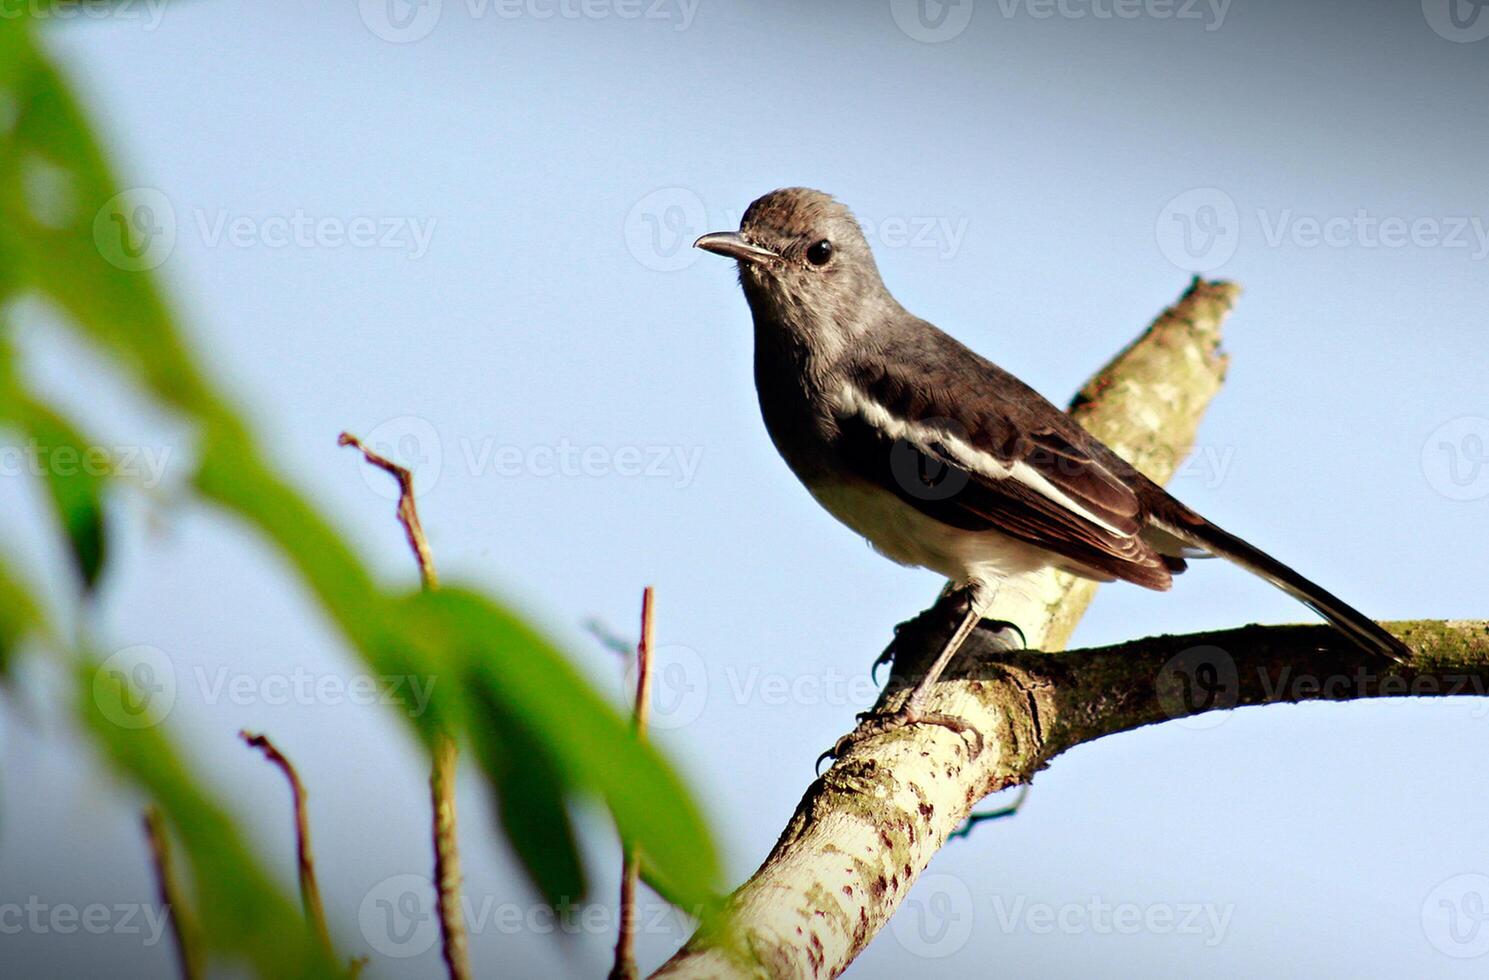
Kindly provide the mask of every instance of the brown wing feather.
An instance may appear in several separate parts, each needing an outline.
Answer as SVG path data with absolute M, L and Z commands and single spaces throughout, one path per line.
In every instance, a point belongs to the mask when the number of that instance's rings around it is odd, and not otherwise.
M 873 480 L 928 515 L 965 530 L 996 530 L 1062 555 L 1104 577 L 1119 578 L 1162 591 L 1170 586 L 1173 567 L 1140 537 L 1146 518 L 1141 497 L 1126 478 L 1130 471 L 1098 458 L 1087 446 L 1094 441 L 1050 403 L 985 361 L 982 365 L 1001 376 L 988 379 L 1001 392 L 956 393 L 953 380 L 930 372 L 914 375 L 881 362 L 854 374 L 852 381 L 861 393 L 895 418 L 915 423 L 928 436 L 918 445 L 884 431 L 861 413 L 849 413 L 838 420 L 847 463 L 860 475 Z M 986 473 L 958 456 L 958 443 L 985 454 L 1006 470 L 1021 462 L 1069 500 L 1069 504 L 1015 479 Z

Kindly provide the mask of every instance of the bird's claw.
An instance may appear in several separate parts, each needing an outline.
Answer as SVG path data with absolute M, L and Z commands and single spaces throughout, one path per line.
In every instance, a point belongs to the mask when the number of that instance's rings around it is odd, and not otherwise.
M 956 716 L 938 712 L 923 712 L 906 707 L 888 714 L 867 712 L 857 716 L 858 724 L 854 731 L 840 738 L 832 748 L 822 753 L 817 760 L 817 769 L 820 775 L 820 767 L 823 760 L 840 758 L 855 744 L 866 739 L 918 724 L 927 724 L 945 728 L 959 735 L 970 737 L 968 761 L 977 760 L 983 749 L 984 741 L 980 732 L 968 722 Z

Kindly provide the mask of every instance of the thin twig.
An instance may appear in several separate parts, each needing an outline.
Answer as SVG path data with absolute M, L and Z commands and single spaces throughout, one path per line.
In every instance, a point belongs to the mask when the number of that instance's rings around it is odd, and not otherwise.
M 382 469 L 392 475 L 398 483 L 400 491 L 396 515 L 404 529 L 408 542 L 416 557 L 424 586 L 430 589 L 439 587 L 431 553 L 416 509 L 412 473 L 406 468 L 380 455 L 368 447 L 357 437 L 343 431 L 338 438 L 338 445 L 355 447 L 362 453 L 367 462 Z
M 461 908 L 461 876 L 457 829 L 456 786 L 458 748 L 453 738 L 443 733 L 435 739 L 430 780 L 436 906 L 441 929 L 442 953 L 450 980 L 469 980 L 471 973 L 466 930 Z M 337 444 L 357 448 L 367 461 L 392 475 L 400 486 L 397 514 L 419 567 L 423 587 L 427 590 L 438 589 L 438 579 L 431 552 L 418 515 L 411 471 L 371 450 L 351 433 L 341 432 Z
M 624 852 L 619 909 L 619 932 L 615 949 L 614 964 L 608 980 L 634 980 L 638 974 L 634 953 L 635 915 L 635 899 L 640 873 L 640 855 L 636 849 L 626 843 Z M 653 646 L 654 590 L 650 585 L 643 590 L 641 621 L 641 633 L 636 652 L 637 680 L 634 713 L 634 725 L 638 738 L 644 738 L 649 720 L 651 669 L 651 654 Z
M 290 784 L 292 795 L 297 842 L 296 846 L 299 886 L 304 913 L 322 947 L 331 958 L 333 951 L 315 872 L 311 846 L 309 821 L 306 801 L 307 793 L 295 767 L 265 735 L 240 730 L 239 736 L 249 747 L 259 749 L 267 759 L 281 770 Z
M 205 975 L 204 965 L 198 933 L 194 921 L 180 898 L 179 889 L 175 879 L 172 856 L 166 827 L 158 809 L 151 805 L 144 811 L 143 822 L 150 849 L 152 866 L 156 882 L 158 900 L 169 918 L 178 958 L 180 973 L 183 980 L 196 980 Z
M 457 818 L 455 792 L 458 750 L 454 740 L 442 734 L 436 741 L 430 781 L 431 803 L 433 810 L 433 841 L 435 856 L 435 879 L 437 906 L 442 934 L 442 953 L 451 980 L 467 980 L 471 975 L 465 927 L 460 904 L 461 873 L 457 834 Z

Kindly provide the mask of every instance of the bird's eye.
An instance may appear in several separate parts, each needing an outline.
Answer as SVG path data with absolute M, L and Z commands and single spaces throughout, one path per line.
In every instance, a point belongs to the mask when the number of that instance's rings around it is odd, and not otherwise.
M 830 260 L 833 254 L 833 247 L 830 241 L 823 239 L 811 245 L 806 252 L 806 258 L 812 265 L 823 266 Z

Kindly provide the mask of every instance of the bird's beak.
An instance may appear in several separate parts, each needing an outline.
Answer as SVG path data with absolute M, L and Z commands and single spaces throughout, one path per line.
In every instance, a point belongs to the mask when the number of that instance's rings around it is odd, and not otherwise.
M 780 257 L 776 252 L 747 243 L 737 232 L 716 232 L 703 235 L 695 241 L 694 246 L 701 249 L 735 259 L 739 261 L 757 264 Z

